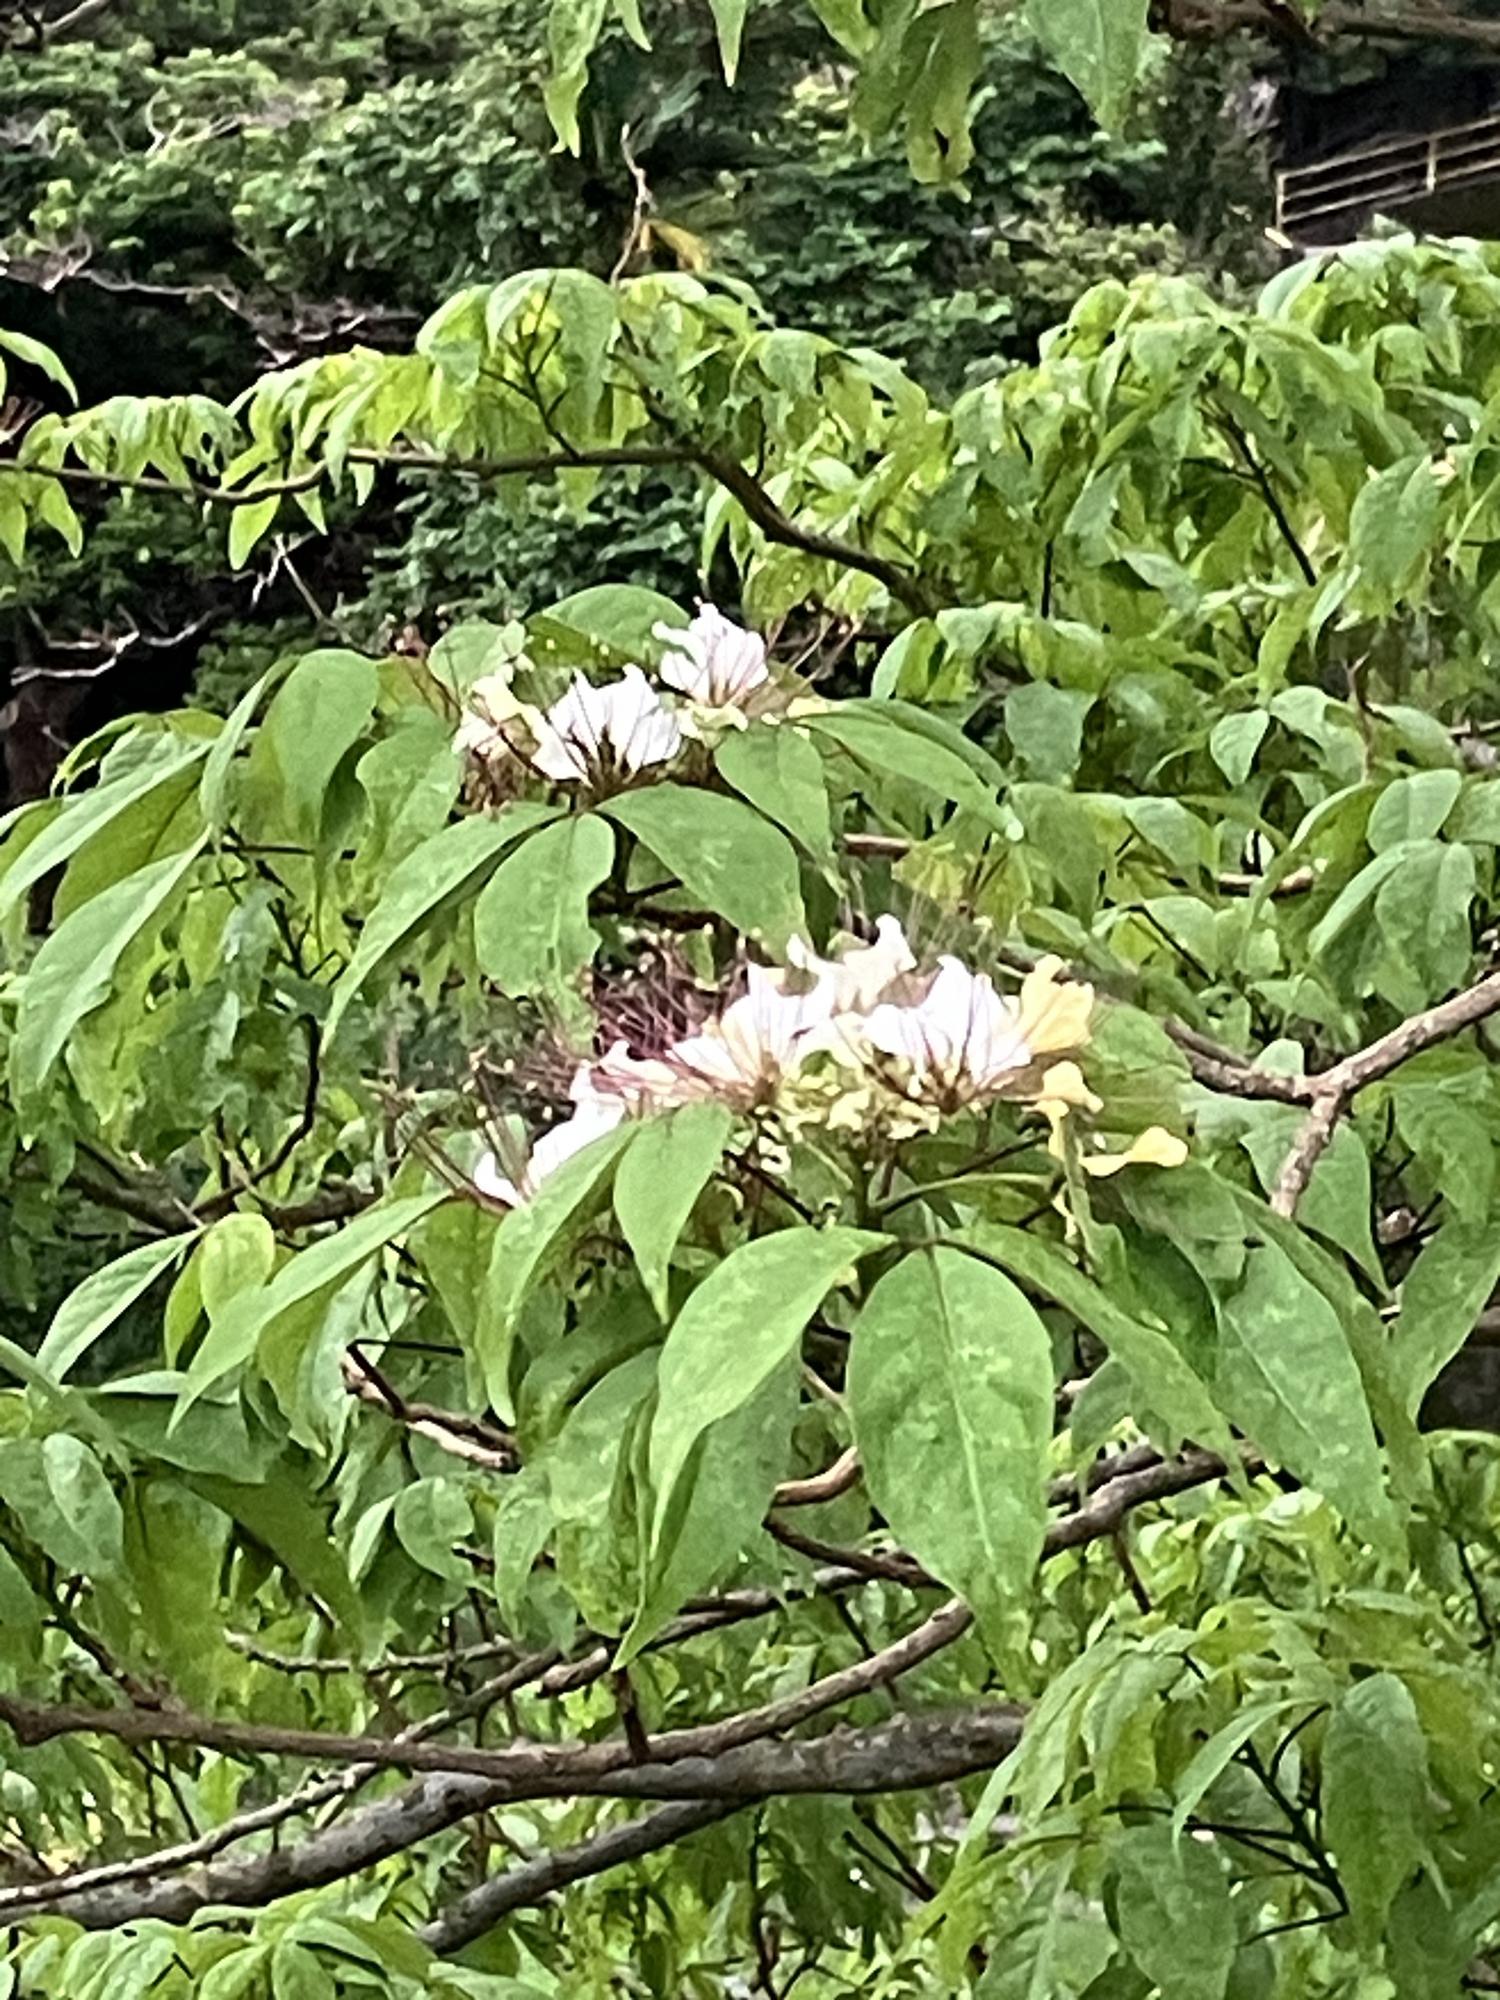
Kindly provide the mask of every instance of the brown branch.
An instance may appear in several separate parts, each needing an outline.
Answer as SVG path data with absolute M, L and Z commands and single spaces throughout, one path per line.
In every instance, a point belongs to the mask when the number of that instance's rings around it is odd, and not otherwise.
M 344 1385 L 348 1393 L 449 1453 L 485 1470 L 506 1475 L 518 1471 L 521 1463 L 518 1445 L 512 1435 L 476 1417 L 401 1398 L 354 1352 L 345 1354 L 342 1365 Z
M 742 1801 L 692 1800 L 666 1805 L 657 1811 L 596 1833 L 582 1842 L 525 1861 L 472 1889 L 417 1932 L 420 1941 L 438 1955 L 454 1954 L 492 1929 L 503 1917 L 519 1909 L 535 1906 L 562 1888 L 664 1848 L 743 1809 Z
M 577 1789 L 588 1795 L 744 1803 L 777 1796 L 822 1793 L 854 1795 L 925 1789 L 991 1768 L 1017 1746 L 1025 1715 L 1008 1704 L 983 1704 L 968 1709 L 896 1718 L 859 1731 L 839 1729 L 810 1741 L 748 1743 L 716 1756 L 637 1766 Z M 528 1797 L 559 1796 L 551 1789 L 531 1793 L 525 1784 L 444 1773 L 420 1780 L 289 1847 L 224 1861 L 166 1880 L 78 1889 L 48 1899 L 47 1912 L 96 1930 L 151 1918 L 180 1923 L 207 1906 L 261 1907 L 289 1893 L 346 1878 L 484 1810 Z M 17 1891 L 0 1895 L 0 1921 L 13 1922 L 31 1912 L 13 1904 Z
M 0 1923 L 43 1909 L 96 1929 L 153 1916 L 178 1923 L 208 1904 L 263 1904 L 292 1891 L 341 1878 L 492 1806 L 528 1796 L 587 1795 L 729 1801 L 800 1791 L 872 1791 L 917 1788 L 984 1767 L 1015 1745 L 1023 1719 L 1015 1709 L 981 1709 L 950 1717 L 906 1718 L 858 1736 L 839 1730 L 810 1742 L 772 1743 L 763 1739 L 900 1676 L 955 1640 L 972 1622 L 966 1607 L 952 1600 L 893 1646 L 756 1711 L 655 1739 L 648 1764 L 633 1763 L 621 1740 L 588 1746 L 527 1744 L 514 1750 L 477 1754 L 503 1775 L 439 1771 L 294 1846 L 159 1879 L 171 1869 L 354 1788 L 377 1766 L 447 1759 L 443 1746 L 354 1738 L 381 1755 L 217 1829 L 201 1841 L 0 1895 Z M 1223 1463 L 1204 1452 L 1143 1466 L 1126 1453 L 1127 1471 L 1105 1464 L 1105 1481 L 1083 1507 L 1052 1525 L 1046 1555 L 1113 1534 L 1132 1508 L 1222 1475 Z M 534 1678 L 538 1694 L 569 1693 L 608 1672 L 614 1649 L 602 1646 L 581 1661 L 537 1675 L 538 1655 L 459 1705 L 463 1711 Z M 683 1614 L 660 1638 L 671 1643 L 781 1605 L 776 1593 L 745 1591 Z M 75 1726 L 132 1736 L 109 1726 L 139 1711 L 50 1711 L 0 1698 L 0 1715 L 24 1728 L 41 1718 L 41 1741 Z M 502 1899 L 562 1886 L 541 1872 L 565 1862 L 553 1855 L 514 1872 L 507 1891 L 488 1884 L 505 1909 L 522 1905 Z M 260 1731 L 285 1745 L 293 1737 L 321 1756 L 340 1740 L 309 1732 Z M 822 1588 L 848 1588 L 859 1574 L 839 1569 L 814 1580 Z M 458 1709 L 417 1726 L 423 1732 L 445 1726 Z M 145 1721 L 182 1724 L 184 1719 L 146 1711 Z
M 1310 1109 L 1279 1172 L 1270 1203 L 1278 1215 L 1292 1216 L 1317 1164 L 1333 1139 L 1339 1120 L 1356 1094 L 1421 1052 L 1464 1031 L 1500 1010 L 1500 972 L 1494 972 L 1455 996 L 1410 1018 L 1382 1037 L 1310 1079 Z
M 857 1450 L 851 1446 L 821 1472 L 806 1478 L 785 1481 L 776 1488 L 772 1503 L 777 1508 L 810 1506 L 834 1499 L 851 1490 L 859 1481 L 861 1468 Z
M 727 490 L 767 541 L 873 576 L 907 607 L 922 613 L 932 609 L 925 590 L 913 572 L 856 545 L 801 526 L 777 504 L 755 476 L 736 460 L 709 447 L 684 443 L 583 448 L 486 458 L 456 459 L 419 451 L 349 450 L 347 462 L 390 469 L 441 474 L 464 474 L 486 479 L 577 470 L 668 465 L 694 465 Z M 155 493 L 219 506 L 238 507 L 306 492 L 332 477 L 332 468 L 322 464 L 283 479 L 235 489 L 196 480 L 181 481 L 154 474 L 127 475 L 100 471 L 84 466 L 53 466 L 0 459 L 0 471 L 47 477 L 65 485 Z

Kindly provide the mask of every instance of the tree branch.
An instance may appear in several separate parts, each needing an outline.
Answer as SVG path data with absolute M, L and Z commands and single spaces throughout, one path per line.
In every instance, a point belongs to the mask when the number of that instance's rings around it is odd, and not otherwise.
M 417 1934 L 423 1944 L 440 1956 L 456 1953 L 492 1929 L 505 1915 L 540 1903 L 558 1890 L 673 1844 L 692 1833 L 744 1809 L 741 1801 L 704 1800 L 676 1802 L 649 1814 L 602 1831 L 577 1844 L 527 1860 L 480 1884 L 420 1929 Z
M 1291 1217 L 1352 1098 L 1360 1091 L 1385 1076 L 1417 1054 L 1476 1025 L 1500 1009 L 1500 972 L 1494 972 L 1460 993 L 1419 1014 L 1310 1080 L 1310 1109 L 1279 1172 L 1270 1203 L 1279 1215 Z

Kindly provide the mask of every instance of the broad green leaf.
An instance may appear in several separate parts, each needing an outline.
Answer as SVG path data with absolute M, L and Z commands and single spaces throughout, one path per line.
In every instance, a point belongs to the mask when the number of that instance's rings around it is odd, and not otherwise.
M 327 1605 L 357 1641 L 364 1622 L 362 1607 L 341 1554 L 329 1536 L 323 1506 L 290 1462 L 285 1460 L 261 1483 L 246 1483 L 223 1474 L 187 1473 L 185 1483 L 230 1516 L 248 1536 L 263 1547 L 286 1571 L 315 1603 Z
M 1121 123 L 1141 69 L 1147 41 L 1148 0 L 1027 0 L 1026 21 L 1051 58 L 1081 93 L 1101 125 L 1111 129 Z
M 480 970 L 512 998 L 538 994 L 565 996 L 574 988 L 579 973 L 591 963 L 599 940 L 588 918 L 589 895 L 608 877 L 614 860 L 615 836 L 607 821 L 594 814 L 574 814 L 544 827 L 503 860 L 478 896 L 474 908 L 475 951 Z
M 335 771 L 369 726 L 380 685 L 375 662 L 351 651 L 327 650 L 308 654 L 298 662 L 276 694 L 255 737 L 246 775 L 246 789 L 256 797 L 262 820 L 289 824 L 296 838 L 316 847 L 321 833 L 325 804 Z
M 247 501 L 235 506 L 231 512 L 227 541 L 230 569 L 235 570 L 242 568 L 256 545 L 274 522 L 280 503 L 278 496 L 272 495 L 257 501 Z
M 1380 885 L 1375 896 L 1375 921 L 1403 975 L 1395 1000 L 1412 1012 L 1447 995 L 1469 978 L 1473 947 L 1470 912 L 1476 889 L 1476 869 L 1473 849 L 1432 839 L 1411 841 L 1387 850 L 1384 858 L 1399 856 L 1398 865 Z
M 184 743 L 179 739 L 162 735 L 145 745 L 140 762 L 123 774 L 62 803 L 62 808 L 25 848 L 17 861 L 0 872 L 0 921 L 20 906 L 34 885 L 62 865 L 131 806 L 211 754 L 211 746 L 202 742 Z
M 1409 1412 L 1414 1416 L 1433 1380 L 1463 1346 L 1500 1278 L 1500 1230 L 1491 1219 L 1481 1223 L 1455 1218 L 1445 1222 L 1422 1249 L 1403 1282 L 1400 1295 L 1400 1311 L 1392 1331 L 1392 1363 Z
M 1232 1421 L 1278 1463 L 1333 1502 L 1358 1532 L 1387 1544 L 1392 1526 L 1379 1453 L 1361 1378 L 1345 1334 L 1332 1307 L 1277 1246 L 1261 1243 L 1248 1252 L 1242 1284 L 1218 1302 L 1219 1337 L 1214 1386 L 1217 1399 Z
M 1295 1700 L 1289 1698 L 1252 1704 L 1241 1710 L 1234 1718 L 1199 1747 L 1175 1784 L 1176 1801 L 1171 1822 L 1172 1837 L 1180 1839 L 1189 1820 L 1211 1788 L 1260 1727 L 1300 1705 Z
M 473 1535 L 473 1514 L 470 1501 L 457 1481 L 444 1477 L 420 1479 L 402 1488 L 396 1500 L 393 1516 L 394 1531 L 404 1550 L 420 1567 L 454 1581 L 466 1579 L 471 1572 L 456 1548 Z
M 1230 786 L 1237 787 L 1244 783 L 1253 767 L 1256 755 L 1270 725 L 1270 716 L 1263 708 L 1223 716 L 1212 728 L 1209 739 L 1210 752 Z
M 1349 556 L 1357 566 L 1366 590 L 1383 611 L 1394 607 L 1432 549 L 1441 507 L 1441 490 L 1428 459 L 1403 458 L 1369 479 L 1356 497 L 1349 520 Z
M 263 673 L 237 703 L 208 750 L 200 782 L 199 803 L 204 823 L 214 835 L 221 833 L 227 820 L 231 771 L 236 757 L 253 723 L 266 690 L 277 682 L 287 670 L 287 663 L 281 661 Z
M 1394 1898 L 1423 1859 L 1430 1816 L 1427 1747 L 1415 1704 L 1405 1684 L 1392 1673 L 1381 1672 L 1356 1682 L 1337 1700 L 1324 1737 L 1321 1765 L 1321 1824 L 1347 1898 L 1357 1934 L 1368 1946 L 1379 1937 Z
M 1378 853 L 1403 841 L 1432 838 L 1441 830 L 1459 797 L 1463 779 L 1453 770 L 1431 770 L 1396 779 L 1384 788 L 1373 806 L 1367 826 L 1367 840 L 1372 851 Z
M 60 1383 L 93 1345 L 149 1287 L 157 1277 L 176 1262 L 196 1239 L 192 1232 L 143 1244 L 94 1272 L 65 1299 L 54 1316 L 37 1355 L 37 1365 Z
M 187 1372 L 179 1404 L 179 1416 L 217 1380 L 253 1356 L 263 1334 L 280 1315 L 347 1279 L 363 1264 L 450 1197 L 445 1188 L 375 1206 L 289 1260 L 266 1286 L 244 1292 L 226 1304 L 205 1336 Z
M 64 389 L 69 398 L 76 402 L 77 391 L 69 372 L 55 352 L 41 341 L 17 331 L 6 329 L 0 331 L 0 349 L 33 367 Z
M 903 781 L 930 798 L 969 810 L 998 832 L 1009 832 L 1009 823 L 998 809 L 995 791 L 954 748 L 913 727 L 901 707 L 893 703 L 848 703 L 805 719 L 809 731 L 842 749 L 854 760 L 882 776 Z
M 689 621 L 673 600 L 652 589 L 630 584 L 603 584 L 588 587 L 565 598 L 529 619 L 527 628 L 532 652 L 540 663 L 591 667 L 596 671 L 632 664 L 654 664 L 665 650 L 655 628 L 660 624 L 680 628 Z
M 714 753 L 718 773 L 753 806 L 793 836 L 814 859 L 826 865 L 832 858 L 830 815 L 823 761 L 805 733 L 792 725 L 759 725 L 727 733 Z
M 135 872 L 74 911 L 44 942 L 23 982 L 10 1061 L 10 1081 L 17 1100 L 34 1103 L 79 1021 L 110 999 L 120 960 L 139 936 L 164 917 L 203 853 L 206 835 L 186 850 Z
M 1229 1431 L 1206 1386 L 1168 1336 L 1125 1311 L 1071 1261 L 1033 1232 L 996 1225 L 975 1225 L 954 1240 L 994 1260 L 1026 1284 L 1045 1293 L 1106 1344 L 1113 1356 L 1128 1370 L 1139 1396 L 1181 1435 L 1217 1452 L 1232 1465 L 1237 1456 Z
M 42 1466 L 52 1499 L 70 1534 L 84 1553 L 83 1573 L 93 1579 L 118 1573 L 123 1561 L 123 1518 L 120 1505 L 98 1459 L 90 1447 L 69 1433 L 57 1432 L 44 1439 L 41 1449 Z
M 66 1574 L 103 1579 L 119 1574 L 123 1561 L 123 1513 L 96 1453 L 77 1436 L 59 1430 L 43 1440 L 26 1437 L 8 1439 L 0 1460 L 0 1496 L 23 1530 Z
M 1117 1874 L 1116 1910 L 1121 1941 L 1164 2000 L 1223 2000 L 1238 1941 L 1225 1866 L 1217 1849 L 1194 1840 L 1177 1841 L 1169 1828 L 1159 1823 L 1131 1828 L 1109 1851 Z
M 591 1142 L 550 1174 L 530 1199 L 505 1216 L 495 1234 L 475 1338 L 488 1400 L 505 1423 L 515 1420 L 510 1380 L 510 1356 L 520 1315 L 530 1293 L 568 1248 L 574 1229 L 587 1219 L 596 1198 L 604 1191 L 620 1155 L 636 1134 L 627 1123 Z
M 616 1167 L 613 1191 L 615 1213 L 651 1299 L 663 1321 L 669 1317 L 668 1279 L 672 1252 L 698 1198 L 719 1163 L 733 1123 L 732 1114 L 722 1106 L 704 1103 L 685 1106 L 641 1123 Z
M 651 1540 L 657 1545 L 668 1524 L 676 1488 L 697 1443 L 710 1426 L 747 1404 L 794 1347 L 823 1297 L 861 1258 L 888 1240 L 871 1232 L 839 1227 L 819 1230 L 799 1225 L 739 1246 L 696 1288 L 671 1327 L 661 1357 L 658 1379 L 659 1402 L 650 1437 L 649 1466 L 656 1507 Z
M 806 933 L 795 853 L 784 834 L 748 806 L 722 795 L 667 782 L 611 798 L 601 808 L 642 842 L 701 905 L 771 951 L 781 951 L 792 936 Z
M 197 1254 L 199 1299 L 210 1321 L 216 1320 L 242 1293 L 258 1289 L 268 1281 L 274 1267 L 276 1248 L 274 1231 L 265 1216 L 251 1211 L 226 1215 L 205 1234 Z
M 1045 783 L 1062 784 L 1071 778 L 1080 761 L 1085 720 L 1094 703 L 1094 695 L 1079 690 L 1059 688 L 1041 680 L 1022 684 L 1007 695 L 1004 707 L 1006 732 L 1032 778 Z
M 556 818 L 555 808 L 525 801 L 508 805 L 498 817 L 467 817 L 439 830 L 394 868 L 381 899 L 366 922 L 353 958 L 335 986 L 326 1030 L 331 1039 L 349 1005 L 373 971 L 403 946 L 449 901 L 469 892 L 509 844 Z
M 693 1450 L 673 1490 L 665 1515 L 658 1519 L 643 1576 L 640 1606 L 619 1650 L 620 1665 L 628 1664 L 687 1602 L 713 1586 L 737 1556 L 756 1539 L 778 1483 L 786 1474 L 800 1379 L 794 1357 L 787 1354 L 745 1403 L 709 1426 Z
M 879 1281 L 860 1315 L 851 1346 L 846 1393 L 869 1492 L 901 1543 L 970 1603 L 997 1645 L 1004 1643 L 1008 1614 L 1025 1600 L 1043 1543 L 1048 1445 L 1052 1432 L 1054 1388 L 1051 1343 L 1038 1314 L 1008 1278 L 956 1247 L 914 1252 Z

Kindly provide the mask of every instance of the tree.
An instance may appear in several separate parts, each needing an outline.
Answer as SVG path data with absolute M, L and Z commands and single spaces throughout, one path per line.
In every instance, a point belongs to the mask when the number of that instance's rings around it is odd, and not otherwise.
M 4 1339 L 0 1647 L 9 1961 L 18 1994 L 442 1994 L 659 1993 L 1448 1994 L 1494 1978 L 1494 1443 L 1444 1426 L 1431 1392 L 1493 1317 L 1495 1088 L 1494 468 L 1488 405 L 1500 260 L 1483 248 L 1389 239 L 1291 269 L 1244 307 L 1176 275 L 1092 287 L 1031 365 L 941 399 L 883 355 L 770 323 L 742 289 L 684 272 L 525 271 L 461 291 L 402 350 L 330 352 L 258 379 L 240 400 L 122 398 L 30 421 L 0 469 L 0 541 L 13 563 L 84 532 L 74 503 L 99 492 L 225 522 L 230 560 L 438 477 L 579 506 L 622 472 L 669 466 L 698 493 L 705 563 L 738 578 L 739 620 L 638 585 L 587 586 L 512 623 L 467 622 L 381 658 L 334 645 L 278 659 L 228 716 L 176 709 L 102 731 L 3 830 L 8 1256 L 90 1259 L 39 1345 Z M 12 333 L 5 354 L 69 390 L 50 352 Z

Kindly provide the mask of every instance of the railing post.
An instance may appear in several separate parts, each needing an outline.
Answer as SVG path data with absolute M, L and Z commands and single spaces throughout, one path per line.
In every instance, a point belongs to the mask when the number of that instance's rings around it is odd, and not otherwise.
M 1438 184 L 1438 157 L 1439 135 L 1434 133 L 1428 137 L 1426 185 L 1429 193 L 1435 192 Z

